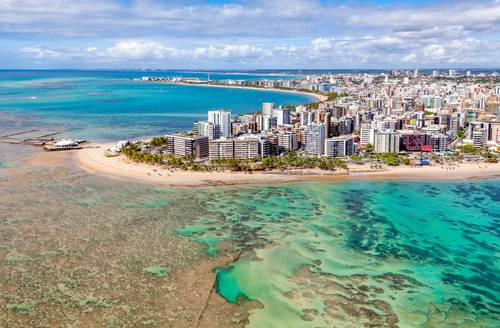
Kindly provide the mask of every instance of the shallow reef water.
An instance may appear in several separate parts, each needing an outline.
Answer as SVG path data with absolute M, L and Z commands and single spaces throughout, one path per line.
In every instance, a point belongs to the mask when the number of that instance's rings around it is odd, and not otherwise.
M 207 254 L 216 255 L 220 242 L 228 242 L 243 254 L 237 261 L 217 270 L 217 290 L 227 301 L 235 303 L 254 301 L 263 305 L 251 310 L 248 327 L 321 327 L 365 325 L 411 327 L 497 327 L 500 313 L 499 227 L 500 219 L 500 180 L 460 182 L 378 182 L 306 183 L 211 190 L 204 195 L 207 211 L 193 224 L 179 228 L 178 233 L 205 245 Z

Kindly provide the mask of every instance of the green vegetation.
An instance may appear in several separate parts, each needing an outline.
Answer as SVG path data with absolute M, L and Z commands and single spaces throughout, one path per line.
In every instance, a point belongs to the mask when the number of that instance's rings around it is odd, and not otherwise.
M 29 221 L 29 218 L 23 217 L 13 217 L 11 218 L 7 218 L 5 222 L 8 224 L 18 224 L 23 223 Z
M 163 278 L 167 276 L 170 271 L 169 268 L 160 266 L 151 266 L 153 267 L 148 267 L 143 269 L 143 271 L 155 277 L 156 278 Z
M 359 164 L 363 163 L 363 157 L 361 155 L 357 154 L 354 154 L 350 156 L 351 160 L 357 164 Z
M 377 153 L 375 154 L 370 154 L 367 158 L 372 160 L 376 160 L 380 161 L 389 166 L 407 165 L 411 164 L 407 154 L 395 153 Z
M 304 105 L 310 109 L 318 109 L 319 107 L 320 102 L 310 102 L 312 103 L 308 103 Z
M 484 151 L 480 148 L 477 148 L 472 145 L 463 145 L 459 146 L 456 146 L 455 149 L 458 150 L 459 150 L 467 154 L 472 154 L 479 155 Z
M 497 163 L 498 161 L 498 156 L 495 154 L 489 151 L 489 149 L 485 148 L 477 148 L 472 145 L 462 145 L 460 146 L 456 146 L 455 149 L 461 151 L 466 154 L 472 155 L 481 156 L 489 163 Z
M 19 253 L 14 253 L 16 254 L 11 254 L 6 256 L 4 260 L 5 263 L 9 265 L 12 265 L 26 263 L 30 261 L 31 259 L 30 257 Z
M 151 139 L 150 143 L 152 146 L 159 147 L 163 146 L 166 142 L 167 141 L 166 137 L 162 136 L 158 137 L 155 137 Z
M 327 101 L 335 101 L 337 99 L 338 95 L 336 92 L 331 92 L 326 94 L 327 97 Z
M 334 170 L 339 168 L 348 169 L 345 161 L 339 158 L 333 158 L 311 157 L 301 156 L 295 152 L 289 152 L 282 156 L 271 156 L 260 159 L 244 160 L 232 159 L 223 159 L 213 160 L 212 164 L 218 165 L 230 170 L 235 171 L 271 170 L 277 169 L 278 170 L 283 170 L 287 168 L 299 168 L 303 169 L 312 168 L 319 168 L 325 170 Z
M 6 306 L 7 310 L 11 310 L 20 313 L 28 313 L 34 310 L 35 308 L 38 304 L 38 302 L 34 301 L 27 301 L 27 302 L 8 304 Z
M 465 132 L 464 130 L 461 130 L 457 131 L 457 137 L 461 139 L 464 139 L 465 137 Z
M 122 153 L 129 159 L 135 162 L 140 163 L 138 162 L 146 163 L 152 165 L 166 165 L 172 168 L 178 168 L 183 170 L 200 171 L 204 171 L 208 169 L 208 167 L 199 165 L 194 162 L 194 157 L 177 157 L 173 155 L 155 154 L 151 154 L 143 152 L 137 144 L 131 144 L 128 146 L 123 148 Z
M 364 150 L 368 153 L 373 153 L 374 149 L 374 146 L 371 144 L 367 144 L 364 148 Z
M 115 301 L 111 301 L 104 298 L 92 296 L 93 295 L 89 296 L 86 296 L 80 300 L 78 304 L 79 304 L 80 307 L 91 307 L 108 308 L 113 306 L 117 303 Z
M 141 162 L 153 165 L 166 165 L 172 168 L 177 168 L 182 170 L 199 171 L 214 171 L 223 169 L 227 169 L 233 171 L 251 171 L 293 168 L 318 168 L 326 170 L 334 170 L 340 168 L 347 169 L 347 166 L 343 160 L 339 158 L 326 158 L 302 156 L 295 152 L 289 152 L 282 156 L 271 156 L 261 159 L 262 158 L 247 159 L 223 158 L 212 160 L 209 165 L 202 165 L 195 163 L 193 157 L 179 157 L 172 155 L 148 154 L 143 152 L 138 145 L 133 144 L 124 148 L 122 151 L 129 159 L 135 162 Z

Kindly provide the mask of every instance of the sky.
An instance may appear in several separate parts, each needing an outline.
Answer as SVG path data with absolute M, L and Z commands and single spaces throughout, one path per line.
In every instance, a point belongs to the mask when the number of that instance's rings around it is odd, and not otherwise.
M 188 1 L 162 0 L 0 0 L 0 68 L 73 68 L 78 69 L 101 68 L 207 69 L 375 68 L 500 68 L 500 0 L 450 1 L 343 0 L 252 0 L 248 1 L 198 0 Z

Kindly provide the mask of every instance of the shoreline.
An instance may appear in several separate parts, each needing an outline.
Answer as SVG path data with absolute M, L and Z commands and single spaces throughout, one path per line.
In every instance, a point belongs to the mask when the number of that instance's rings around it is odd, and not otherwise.
M 322 102 L 327 100 L 328 98 L 327 96 L 308 92 L 290 89 L 291 90 L 285 89 L 267 88 L 251 87 L 235 85 L 227 85 L 209 84 L 204 82 L 200 83 L 196 83 L 174 82 L 159 82 L 161 83 L 175 85 L 191 86 L 206 87 L 232 88 L 235 89 L 245 89 L 261 91 L 281 92 L 286 93 L 296 94 L 309 96 L 314 98 L 318 101 Z M 157 82 L 152 82 L 155 83 Z
M 373 170 L 363 165 L 350 165 L 348 171 L 343 170 L 330 172 L 318 169 L 296 169 L 290 170 L 285 173 L 279 171 L 269 172 L 255 172 L 251 173 L 224 171 L 206 172 L 181 171 L 142 163 L 136 163 L 129 160 L 123 155 L 112 157 L 104 157 L 104 152 L 112 144 L 100 144 L 93 148 L 87 148 L 72 152 L 71 157 L 78 168 L 88 173 L 119 180 L 174 187 L 202 187 L 217 186 L 276 184 L 305 181 L 337 181 L 360 180 L 423 180 L 442 181 L 496 178 L 500 177 L 500 163 L 491 164 L 483 163 L 471 163 L 454 165 L 417 167 L 407 166 L 388 167 L 382 170 Z M 39 162 L 44 160 L 42 155 Z M 58 154 L 49 154 L 53 156 Z

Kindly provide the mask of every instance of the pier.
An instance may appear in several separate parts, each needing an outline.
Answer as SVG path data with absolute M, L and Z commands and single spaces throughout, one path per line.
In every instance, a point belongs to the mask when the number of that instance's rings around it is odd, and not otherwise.
M 51 144 L 52 145 L 47 145 L 43 146 L 43 149 L 46 151 L 50 152 L 59 151 L 63 151 L 76 150 L 83 149 L 83 146 L 79 145 L 65 146 L 58 146 Z
M 51 152 L 58 151 L 65 151 L 82 149 L 83 148 L 82 144 L 86 143 L 86 140 L 60 139 L 55 137 L 64 131 L 44 130 L 33 129 L 31 130 L 13 132 L 0 136 L 0 143 L 27 145 L 43 147 L 43 150 Z
M 43 146 L 47 144 L 55 141 L 55 137 L 64 131 L 43 130 L 33 129 L 30 130 L 14 132 L 0 136 L 0 143 L 19 144 L 31 145 L 36 146 Z

